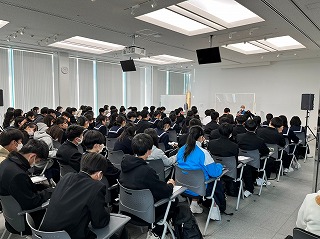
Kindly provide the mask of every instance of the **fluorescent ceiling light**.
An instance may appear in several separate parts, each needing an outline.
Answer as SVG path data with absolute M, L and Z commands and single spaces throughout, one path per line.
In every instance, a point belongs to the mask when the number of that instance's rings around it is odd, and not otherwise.
M 135 61 L 139 61 L 154 64 L 164 65 L 167 64 L 171 64 L 187 62 L 193 61 L 191 60 L 168 55 L 157 55 L 159 56 L 154 56 L 141 58 L 139 59 L 135 59 Z
M 305 48 L 306 47 L 291 37 L 289 36 L 279 36 L 281 37 L 268 38 L 270 39 L 262 40 L 258 40 L 258 42 L 259 42 L 266 45 L 279 51 L 284 50 L 297 49 L 301 48 Z
M 249 43 L 241 43 L 231 44 L 223 46 L 225 48 L 229 49 L 245 54 L 255 54 L 268 52 L 268 51 L 252 44 L 248 42 Z
M 55 47 L 72 50 L 91 53 L 96 54 L 103 54 L 108 52 L 121 50 L 125 47 L 124 46 L 116 44 L 106 42 L 77 36 L 70 38 L 62 41 L 53 43 L 48 46 L 50 46 Z
M 1 28 L 10 22 L 4 20 L 0 20 L 0 28 Z
M 254 13 L 234 0 L 190 0 L 177 5 L 186 7 L 186 8 L 195 12 L 209 14 L 215 18 L 219 19 L 221 24 L 225 23 L 230 24 L 234 24 L 232 27 L 253 23 L 257 22 L 264 21 L 264 20 Z
M 190 36 L 211 32 L 218 30 L 240 26 L 265 21 L 257 15 L 234 0 L 189 0 L 153 12 L 136 17 L 136 18 L 155 25 L 165 28 Z
M 162 27 L 190 36 L 194 35 L 201 34 L 213 31 L 213 29 L 199 22 L 182 15 L 167 9 L 161 9 L 156 11 L 137 17 L 136 18 L 143 21 L 151 23 L 158 26 Z

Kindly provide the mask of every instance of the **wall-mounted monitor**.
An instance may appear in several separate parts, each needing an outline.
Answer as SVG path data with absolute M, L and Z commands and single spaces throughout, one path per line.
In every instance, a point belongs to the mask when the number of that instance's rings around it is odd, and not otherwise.
M 196 50 L 199 65 L 204 64 L 217 63 L 221 62 L 221 58 L 220 54 L 219 47 L 214 47 L 210 48 L 200 49 Z
M 136 71 L 136 68 L 133 60 L 131 58 L 130 60 L 120 61 L 121 66 L 124 73 L 125 72 Z

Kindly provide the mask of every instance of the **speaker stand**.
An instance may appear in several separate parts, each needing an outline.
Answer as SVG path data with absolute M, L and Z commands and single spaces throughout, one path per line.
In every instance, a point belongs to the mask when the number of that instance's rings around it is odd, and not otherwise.
M 310 110 L 307 110 L 306 113 L 306 117 L 305 132 L 305 138 L 306 142 L 304 142 L 306 145 L 307 141 L 307 132 L 308 128 L 309 130 L 312 134 L 314 137 L 315 138 L 309 141 L 309 142 L 315 139 L 317 140 L 317 137 L 309 126 L 308 123 L 308 122 L 310 115 Z

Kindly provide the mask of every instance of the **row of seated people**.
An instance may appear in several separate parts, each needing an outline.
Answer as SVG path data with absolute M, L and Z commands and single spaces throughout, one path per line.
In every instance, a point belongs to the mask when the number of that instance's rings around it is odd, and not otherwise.
M 80 130 L 81 127 L 78 127 L 78 131 L 76 130 L 77 126 L 73 125 L 71 127 L 70 125 L 66 132 L 68 140 L 63 144 L 64 146 L 69 144 L 72 143 L 72 145 L 70 145 L 74 148 L 70 148 L 66 147 L 64 148 L 67 148 L 67 153 L 69 153 L 73 151 L 75 154 L 68 154 L 71 156 L 67 156 L 67 161 L 68 159 L 73 162 L 74 161 L 76 161 L 77 156 L 80 156 L 79 163 L 78 165 L 80 165 L 80 161 L 82 156 L 81 152 L 77 152 L 73 149 L 75 149 L 79 151 L 78 147 L 74 147 L 74 145 L 77 146 L 81 144 L 82 142 L 83 134 L 84 130 L 83 128 Z M 101 151 L 103 147 L 102 144 L 102 137 L 100 137 L 101 141 L 93 145 L 96 147 L 97 152 Z M 62 150 L 64 147 L 60 147 L 58 151 L 58 153 L 61 148 L 62 152 L 64 151 Z M 92 138 L 98 139 L 97 135 Z M 18 144 L 19 140 L 15 142 L 13 142 Z M 91 132 L 90 131 L 89 129 L 86 133 L 87 133 Z M 222 136 L 223 134 L 224 133 L 220 133 L 221 129 L 219 132 Z M 79 166 L 76 171 L 79 171 Z M 60 157 L 59 153 L 58 155 L 58 159 Z M 275 128 L 274 124 L 272 128 Z M 90 150 L 90 147 L 87 148 Z M 18 145 L 16 148 L 18 149 Z M 281 128 L 281 125 L 280 127 L 277 128 Z M 154 132 L 154 131 L 155 130 L 151 131 Z M 229 128 L 231 127 L 226 127 Z M 229 134 L 230 136 L 230 131 Z M 210 146 L 210 141 L 209 144 Z M 153 145 L 154 147 L 154 142 Z

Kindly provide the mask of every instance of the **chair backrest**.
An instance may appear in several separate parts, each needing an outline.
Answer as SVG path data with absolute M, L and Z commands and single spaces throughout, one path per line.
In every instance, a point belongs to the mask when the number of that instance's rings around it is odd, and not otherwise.
M 108 150 L 113 150 L 114 148 L 115 143 L 117 140 L 117 138 L 106 138 L 106 145 Z
M 73 173 L 77 173 L 75 169 L 73 169 L 70 165 L 64 164 L 59 163 L 60 171 L 60 177 L 62 177 L 68 173 L 73 172 Z
M 158 145 L 160 150 L 161 149 L 164 153 L 166 151 L 165 148 L 165 147 L 164 143 L 159 143 Z
M 306 145 L 306 137 L 305 132 L 298 131 L 294 131 L 294 132 L 299 139 L 303 145 Z
M 213 156 L 214 161 L 222 164 L 229 170 L 225 175 L 230 177 L 234 179 L 237 179 L 237 163 L 235 157 L 236 156 L 225 157 L 217 156 Z
M 178 142 L 177 137 L 177 135 L 176 130 L 168 130 L 167 132 L 169 136 L 169 141 L 172 142 Z
M 18 215 L 18 213 L 22 211 L 20 204 L 17 202 L 15 198 L 14 199 L 11 195 L 9 196 L 0 196 L 2 206 L 3 214 L 3 215 L 5 219 L 17 232 L 21 232 L 25 231 L 25 223 L 24 216 Z
M 260 155 L 259 150 L 247 150 L 239 149 L 239 156 L 244 156 L 252 158 L 253 160 L 247 163 L 247 165 L 250 165 L 255 168 L 259 169 L 260 167 Z
M 162 159 L 155 159 L 153 160 L 146 160 L 146 161 L 150 167 L 154 169 L 156 172 L 160 180 L 163 181 L 165 180 L 164 165 Z
M 119 205 L 119 211 L 121 212 L 128 213 L 141 219 L 150 224 L 155 222 L 155 214 L 154 199 L 152 194 L 150 190 L 149 189 L 135 190 L 126 188 L 119 183 L 120 188 Z
M 270 156 L 273 158 L 278 159 L 279 157 L 279 146 L 276 144 L 266 144 L 272 154 Z
M 31 229 L 32 231 L 32 238 L 35 239 L 71 239 L 67 232 L 63 231 L 49 232 L 40 231 L 36 229 L 35 228 L 35 224 L 33 219 L 29 213 L 26 214 L 26 219 L 27 223 Z
M 320 236 L 319 236 L 307 231 L 300 228 L 294 228 L 293 231 L 293 239 L 320 239 Z
M 205 196 L 206 194 L 206 190 L 205 179 L 204 174 L 202 170 L 191 170 L 181 169 L 180 167 L 176 166 L 175 167 L 175 181 L 177 186 L 183 186 L 190 190 L 191 191 L 201 196 Z
M 120 151 L 109 151 L 108 154 L 108 158 L 113 165 L 117 168 L 121 170 L 121 163 L 124 157 L 124 154 L 122 150 L 118 150 Z

